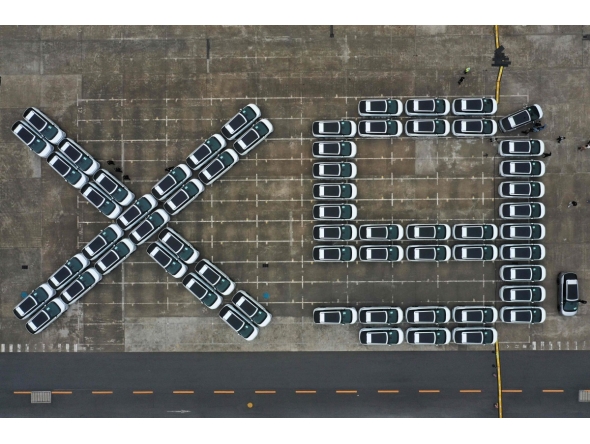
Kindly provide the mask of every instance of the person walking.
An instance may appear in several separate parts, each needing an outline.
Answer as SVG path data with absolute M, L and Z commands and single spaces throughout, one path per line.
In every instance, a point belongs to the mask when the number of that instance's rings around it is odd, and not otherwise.
M 544 153 L 542 157 L 545 158 L 549 157 L 553 154 L 550 152 L 546 153 Z
M 531 128 L 528 129 L 520 132 L 523 133 L 521 134 L 527 135 L 534 130 Z
M 590 141 L 584 146 L 577 147 L 579 148 L 577 149 L 581 151 L 590 149 Z
M 470 67 L 466 67 L 464 71 L 465 74 L 468 74 L 471 70 L 471 68 Z
M 459 84 L 460 86 L 465 79 L 465 77 L 464 76 L 460 77 L 460 78 L 458 82 L 458 86 Z
M 577 204 L 577 201 L 571 201 L 570 203 L 569 201 L 568 208 L 577 206 L 578 202 Z
M 557 143 L 562 143 L 560 142 L 564 140 L 567 138 L 563 136 L 559 136 L 556 140 L 557 140 Z

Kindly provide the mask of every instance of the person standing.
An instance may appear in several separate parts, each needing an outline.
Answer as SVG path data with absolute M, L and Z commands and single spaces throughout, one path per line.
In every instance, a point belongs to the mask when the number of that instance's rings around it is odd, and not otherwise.
M 550 157 L 552 154 L 551 152 L 546 152 L 548 153 L 545 153 L 541 156 L 544 158 Z
M 557 143 L 562 143 L 560 142 L 564 140 L 567 138 L 563 136 L 559 136 L 556 140 L 557 140 Z

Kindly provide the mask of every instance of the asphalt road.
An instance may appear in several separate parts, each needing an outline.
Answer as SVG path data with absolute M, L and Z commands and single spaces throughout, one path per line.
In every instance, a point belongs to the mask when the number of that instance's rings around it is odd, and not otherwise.
M 495 355 L 489 352 L 426 352 L 334 353 L 231 353 L 41 354 L 0 354 L 0 417 L 173 417 L 178 416 L 213 417 L 496 417 L 497 387 L 494 375 Z M 590 363 L 590 352 L 502 352 L 502 377 L 505 390 L 523 390 L 504 394 L 504 416 L 590 416 L 590 404 L 577 403 L 577 390 L 590 387 L 587 371 Z M 52 404 L 31 404 L 28 392 L 35 390 L 53 390 Z M 561 392 L 542 392 L 548 389 L 565 391 Z

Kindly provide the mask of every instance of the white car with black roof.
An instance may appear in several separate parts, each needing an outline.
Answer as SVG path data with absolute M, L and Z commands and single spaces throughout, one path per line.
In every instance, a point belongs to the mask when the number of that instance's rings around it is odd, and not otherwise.
M 450 111 L 450 103 L 448 100 L 436 97 L 437 98 L 422 98 L 408 99 L 405 104 L 405 111 L 407 116 L 442 116 L 447 115 Z
M 558 285 L 558 309 L 563 316 L 573 316 L 577 314 L 580 304 L 586 304 L 586 301 L 580 299 L 580 291 L 578 278 L 576 273 L 570 272 L 561 272 L 558 277 L 557 281 Z
M 183 262 L 190 265 L 198 260 L 199 252 L 187 240 L 174 230 L 167 225 L 158 235 L 158 240 L 171 252 Z
M 104 169 L 100 169 L 94 174 L 93 178 L 94 182 L 112 199 L 123 207 L 128 206 L 135 199 L 135 195 L 119 180 L 111 173 Z
M 492 224 L 457 224 L 453 226 L 452 232 L 454 240 L 495 240 L 498 235 L 498 229 L 496 225 Z
M 258 106 L 254 104 L 248 104 L 243 108 L 222 127 L 221 132 L 224 137 L 228 140 L 234 140 L 248 128 L 261 116 L 261 112 Z
M 319 163 L 314 163 L 312 169 L 313 177 L 317 179 L 333 180 L 346 179 L 352 179 L 356 177 L 357 172 L 357 168 L 355 164 L 351 162 L 321 162 Z
M 500 234 L 502 239 L 511 240 L 542 240 L 545 236 L 545 228 L 543 224 L 535 223 L 513 223 L 511 224 L 503 224 L 500 228 Z
M 500 300 L 504 302 L 517 303 L 522 303 L 527 302 L 532 303 L 543 302 L 546 297 L 546 291 L 544 287 L 540 285 L 505 285 L 500 288 L 499 293 Z
M 546 312 L 544 308 L 532 306 L 506 306 L 501 308 L 499 315 L 500 322 L 508 323 L 533 324 L 543 323 L 546 318 Z
M 102 274 L 97 271 L 93 266 L 84 271 L 81 275 L 68 285 L 61 293 L 60 297 L 63 302 L 70 305 L 76 302 L 102 280 Z
M 157 209 L 146 218 L 130 233 L 129 238 L 137 245 L 141 245 L 145 242 L 165 225 L 170 220 L 170 216 L 162 209 Z
M 499 206 L 499 216 L 503 219 L 539 219 L 544 217 L 545 213 L 545 205 L 542 203 L 533 202 L 535 203 L 504 203 Z
M 237 153 L 232 149 L 227 149 L 217 156 L 205 167 L 201 171 L 198 176 L 199 180 L 205 185 L 210 185 L 232 168 L 239 160 Z
M 405 132 L 407 136 L 414 137 L 443 137 L 448 135 L 451 127 L 449 121 L 442 119 L 411 119 L 406 121 L 405 126 Z
M 113 247 L 109 250 L 96 262 L 95 266 L 102 275 L 104 276 L 109 273 L 119 265 L 133 253 L 137 248 L 133 242 L 127 238 L 123 238 Z
M 125 230 L 129 230 L 138 223 L 154 209 L 158 206 L 158 202 L 154 196 L 150 194 L 145 194 L 137 200 L 118 217 L 116 222 L 119 227 Z
M 403 104 L 400 99 L 386 98 L 375 98 L 371 99 L 363 99 L 359 101 L 358 110 L 359 115 L 365 117 L 395 117 L 400 116 L 403 111 Z
M 205 189 L 204 185 L 197 179 L 193 178 L 188 181 L 164 203 L 164 208 L 171 216 L 177 214 L 185 208 L 201 194 Z
M 122 207 L 105 193 L 98 185 L 93 182 L 89 182 L 80 191 L 83 197 L 103 214 L 110 219 L 115 219 L 122 213 Z
M 404 234 L 404 230 L 402 226 L 398 224 L 366 224 L 359 227 L 359 239 L 367 241 L 380 241 L 401 240 Z
M 356 260 L 357 256 L 357 252 L 356 247 L 345 245 L 330 245 L 328 246 L 315 246 L 312 252 L 313 260 L 317 262 L 352 262 Z
M 58 298 L 54 298 L 41 309 L 26 325 L 26 329 L 32 334 L 36 334 L 40 333 L 55 321 L 68 310 L 68 305 L 66 304 Z
M 351 138 L 355 136 L 357 129 L 356 122 L 349 120 L 323 120 L 313 122 L 312 127 L 312 133 L 314 137 L 334 137 L 347 137 Z
M 489 244 L 459 244 L 453 246 L 452 250 L 453 254 L 453 259 L 457 261 L 494 261 L 498 256 L 498 249 L 495 245 Z
M 342 240 L 346 241 L 355 240 L 357 235 L 357 229 L 355 225 L 351 224 L 334 224 L 330 225 L 317 225 L 313 227 L 313 234 L 314 240 L 327 241 L 337 241 Z
M 502 177 L 521 177 L 525 178 L 532 177 L 542 177 L 545 173 L 545 165 L 543 161 L 525 160 L 507 160 L 501 162 L 499 166 L 499 172 Z
M 31 107 L 26 110 L 23 114 L 24 119 L 44 138 L 53 145 L 58 145 L 66 137 L 66 133 L 46 115 L 37 108 Z
M 496 329 L 491 327 L 459 327 L 452 330 L 453 343 L 460 345 L 489 345 L 497 343 L 498 334 Z
M 403 131 L 403 125 L 401 121 L 397 120 L 379 120 L 376 119 L 372 120 L 363 120 L 358 123 L 358 134 L 360 137 L 373 138 L 384 138 L 399 137 Z
M 215 309 L 219 307 L 223 301 L 223 297 L 213 290 L 199 278 L 196 274 L 191 272 L 185 276 L 182 282 L 183 286 L 205 306 L 211 309 Z
M 49 155 L 46 160 L 50 167 L 60 175 L 65 181 L 76 189 L 80 189 L 89 182 L 89 178 L 85 174 L 80 172 L 74 165 L 70 163 L 64 155 L 58 151 L 55 151 Z
M 182 278 L 186 273 L 188 269 L 185 264 L 175 258 L 173 254 L 168 251 L 163 245 L 158 242 L 154 242 L 149 245 L 147 249 L 148 255 L 170 275 L 175 278 Z
M 313 218 L 316 220 L 354 220 L 357 215 L 357 207 L 353 204 L 318 204 L 313 206 Z
M 453 321 L 457 323 L 470 324 L 475 324 L 496 323 L 498 316 L 498 312 L 496 308 L 492 306 L 457 306 L 452 310 Z
M 111 224 L 102 231 L 94 238 L 89 242 L 85 246 L 82 250 L 82 252 L 90 261 L 94 260 L 109 248 L 115 244 L 124 235 L 124 231 L 116 224 Z
M 14 135 L 30 149 L 34 153 L 43 158 L 47 158 L 54 150 L 53 146 L 45 140 L 28 124 L 22 121 L 18 121 L 13 125 L 11 129 Z
M 404 333 L 400 328 L 384 327 L 371 327 L 369 328 L 362 328 L 359 332 L 359 342 L 363 345 L 373 346 L 384 345 L 390 346 L 393 345 L 398 345 L 404 342 Z
M 359 247 L 358 253 L 360 260 L 364 262 L 398 262 L 402 261 L 404 252 L 402 247 L 398 245 L 363 245 Z
M 166 200 L 169 196 L 184 184 L 192 175 L 192 171 L 186 164 L 180 164 L 175 167 L 158 182 L 152 187 L 151 194 L 159 200 L 162 201 Z
M 461 116 L 483 116 L 492 115 L 497 112 L 497 102 L 494 98 L 482 97 L 468 97 L 466 98 L 459 98 L 454 100 L 452 104 L 452 111 L 454 115 Z
M 451 312 L 447 307 L 439 306 L 415 306 L 411 307 L 408 307 L 405 312 L 405 317 L 407 323 L 414 324 L 437 324 L 448 323 L 451 318 Z
M 261 119 L 250 129 L 234 142 L 233 147 L 236 152 L 241 156 L 246 155 L 262 142 L 269 137 L 274 130 L 274 128 L 270 121 L 266 119 Z
M 455 137 L 489 137 L 494 136 L 497 132 L 497 123 L 491 119 L 456 119 L 452 125 L 452 132 Z
M 13 312 L 18 319 L 22 320 L 27 319 L 33 315 L 45 305 L 50 300 L 55 296 L 56 290 L 46 283 L 43 283 L 24 298 L 13 310 Z
M 520 260 L 524 261 L 541 260 L 545 258 L 546 250 L 544 246 L 540 244 L 505 244 L 500 247 L 500 256 L 501 260 L 520 261 Z
M 406 342 L 410 344 L 421 345 L 445 345 L 450 343 L 451 337 L 451 333 L 449 329 L 437 327 L 414 327 L 406 329 Z
M 186 163 L 193 171 L 197 171 L 219 151 L 226 147 L 227 144 L 224 138 L 218 134 L 214 134 L 195 149 L 186 159 Z
M 317 183 L 319 184 L 314 184 L 312 192 L 314 199 L 354 199 L 357 194 L 357 189 L 356 185 L 347 183 Z
M 499 125 L 502 132 L 506 132 L 515 130 L 521 127 L 532 123 L 542 118 L 543 116 L 543 111 L 539 105 L 534 104 L 505 117 L 499 120 Z
M 245 340 L 250 341 L 257 337 L 259 330 L 257 326 L 252 322 L 237 308 L 230 304 L 225 304 L 222 308 L 219 313 L 220 318 Z
M 386 306 L 376 306 L 374 307 L 363 307 L 358 310 L 359 321 L 361 324 L 380 325 L 390 325 L 402 323 L 404 319 L 404 314 L 402 309 L 398 307 Z
M 71 258 L 54 273 L 47 281 L 54 290 L 60 290 L 68 284 L 86 269 L 90 265 L 90 261 L 82 254 L 78 253 Z
M 263 327 L 269 324 L 272 318 L 271 313 L 250 295 L 241 289 L 232 298 L 232 303 L 247 316 L 248 319 L 259 327 Z
M 544 266 L 540 265 L 505 265 L 500 268 L 500 278 L 506 282 L 542 282 L 546 277 L 546 270 Z
M 317 141 L 312 144 L 312 153 L 313 157 L 320 158 L 338 159 L 341 158 L 355 158 L 357 151 L 357 147 L 355 143 L 351 141 L 340 140 L 338 141 Z
M 525 198 L 529 199 L 534 198 L 540 198 L 544 196 L 545 192 L 545 187 L 543 183 L 538 181 L 509 181 L 503 182 L 498 186 L 498 192 L 501 198 Z
M 210 261 L 206 259 L 202 259 L 195 265 L 195 271 L 199 277 L 211 287 L 224 296 L 231 294 L 234 290 L 236 286 L 235 284 L 226 274 Z
M 451 227 L 447 224 L 409 224 L 406 228 L 406 237 L 410 240 L 446 240 L 450 238 L 451 234 Z
M 411 245 L 406 248 L 406 260 L 423 262 L 440 261 L 448 261 L 451 257 L 451 248 L 446 245 Z
M 517 139 L 515 140 L 503 140 L 499 143 L 498 154 L 503 157 L 526 157 L 541 156 L 544 152 L 544 143 L 542 140 L 524 139 Z
M 63 153 L 80 171 L 89 176 L 93 175 L 100 167 L 100 163 L 94 159 L 91 155 L 72 139 L 68 138 L 59 143 L 59 151 Z
M 313 319 L 315 324 L 330 325 L 345 325 L 354 324 L 357 322 L 358 314 L 356 309 L 352 307 L 318 307 L 313 310 Z

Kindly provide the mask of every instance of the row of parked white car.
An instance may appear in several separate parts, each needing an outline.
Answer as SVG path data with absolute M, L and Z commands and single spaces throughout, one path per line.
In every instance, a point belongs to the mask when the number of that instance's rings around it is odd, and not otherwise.
M 117 218 L 116 223 L 110 225 L 86 245 L 82 252 L 71 258 L 47 280 L 19 303 L 13 312 L 18 319 L 33 318 L 25 325 L 32 334 L 40 333 L 65 312 L 70 305 L 76 302 L 133 253 L 142 244 L 159 231 L 158 241 L 148 245 L 147 254 L 174 278 L 184 278 L 183 285 L 208 308 L 218 308 L 223 300 L 222 295 L 228 295 L 235 289 L 235 283 L 210 261 L 203 259 L 195 266 L 195 273 L 187 274 L 188 266 L 197 260 L 199 253 L 188 241 L 166 225 L 172 215 L 177 214 L 204 191 L 204 184 L 211 184 L 231 168 L 239 159 L 237 152 L 243 156 L 264 140 L 274 129 L 267 119 L 256 120 L 262 115 L 255 104 L 249 104 L 224 125 L 221 132 L 230 140 L 238 139 L 234 142 L 234 150 L 230 149 L 217 153 L 227 145 L 225 139 L 220 134 L 215 134 L 198 147 L 187 159 L 187 165 L 181 164 L 174 168 L 152 188 L 152 193 L 144 195 L 124 210 L 136 198 L 126 187 L 107 171 L 99 169 L 100 165 L 43 113 L 35 108 L 29 108 L 24 114 L 25 120 L 17 122 L 13 127 L 14 134 L 37 154 L 48 159 L 48 163 L 69 183 L 82 190 L 83 196 L 109 218 Z M 271 318 L 270 313 L 244 291 L 239 291 L 220 312 L 221 318 L 239 334 L 249 340 L 256 338 L 258 327 L 266 326 Z M 190 179 L 192 171 L 201 169 L 199 179 Z M 94 182 L 88 184 L 88 176 L 93 174 Z M 125 232 L 133 228 L 128 237 L 123 238 Z M 158 209 L 159 201 L 163 203 L 164 209 Z M 95 267 L 90 267 L 91 260 L 96 260 Z M 62 290 L 59 297 L 55 297 L 58 290 Z M 54 149 L 54 144 L 58 145 L 59 152 Z

